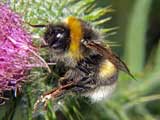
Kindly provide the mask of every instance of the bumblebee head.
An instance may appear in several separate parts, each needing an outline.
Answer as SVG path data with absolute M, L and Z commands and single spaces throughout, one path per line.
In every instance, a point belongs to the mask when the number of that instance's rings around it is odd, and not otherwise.
M 50 48 L 54 49 L 55 51 L 59 53 L 59 52 L 63 52 L 65 51 L 69 48 L 70 40 L 70 31 L 68 27 L 63 24 L 53 25 L 55 24 L 49 24 L 47 27 L 45 32 L 44 33 L 44 39 Z

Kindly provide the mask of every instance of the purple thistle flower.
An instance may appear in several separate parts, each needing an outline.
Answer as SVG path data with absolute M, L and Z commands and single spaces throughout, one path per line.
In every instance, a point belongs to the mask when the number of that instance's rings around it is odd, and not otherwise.
M 30 34 L 27 33 L 22 26 L 23 21 L 22 21 L 20 16 L 12 11 L 7 5 L 4 5 L 0 3 L 0 93 L 1 93 L 6 90 L 9 90 L 16 89 L 21 86 L 21 82 L 23 81 L 26 76 L 27 71 L 34 67 L 40 66 L 43 67 L 47 67 L 47 65 L 44 61 L 37 53 L 38 49 L 34 46 L 33 47 L 32 40 Z

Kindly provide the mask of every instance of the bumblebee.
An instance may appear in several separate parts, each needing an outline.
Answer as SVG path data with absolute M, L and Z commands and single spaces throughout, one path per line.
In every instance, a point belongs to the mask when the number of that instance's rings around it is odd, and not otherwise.
M 100 38 L 100 34 L 91 27 L 91 25 L 77 18 L 73 17 L 68 17 L 64 23 L 46 25 L 46 30 L 44 33 L 44 39 L 48 45 L 51 51 L 50 53 L 55 55 L 52 57 L 57 61 L 62 61 L 70 67 L 63 77 L 60 78 L 59 82 L 59 86 L 48 93 L 44 94 L 41 101 L 46 101 L 49 99 L 53 99 L 65 93 L 69 93 L 70 92 L 84 96 L 90 97 L 94 101 L 98 101 L 108 97 L 114 90 L 116 86 L 119 71 L 121 70 L 127 73 L 133 77 L 128 68 L 122 60 L 114 53 L 112 51 L 109 47 L 105 47 L 102 40 Z

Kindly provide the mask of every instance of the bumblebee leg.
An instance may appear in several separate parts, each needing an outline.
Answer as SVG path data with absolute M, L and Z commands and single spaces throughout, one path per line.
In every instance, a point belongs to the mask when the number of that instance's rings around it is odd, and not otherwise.
M 85 92 L 89 90 L 92 89 L 90 86 L 79 85 L 77 85 L 73 87 L 72 90 L 72 91 L 77 93 L 82 92 L 80 93 Z
M 90 84 L 91 85 L 95 85 L 96 83 L 95 79 L 91 77 L 83 77 L 77 84 L 81 85 L 85 85 Z
M 64 77 L 61 77 L 59 80 L 59 86 L 62 86 L 67 84 L 71 82 L 72 81 Z
M 56 100 L 64 95 L 66 91 L 74 86 L 73 82 L 71 82 L 63 86 L 60 86 L 51 90 L 51 91 L 47 93 L 42 95 L 36 102 L 34 105 L 34 110 L 35 112 L 41 103 L 44 105 L 45 109 L 47 105 L 49 100 Z
M 85 92 L 95 88 L 96 87 L 96 83 L 94 79 L 89 77 L 85 77 L 83 78 L 78 82 L 77 83 L 72 89 L 74 92 Z
M 7 102 L 5 101 L 10 99 L 5 97 L 4 96 L 3 92 L 1 92 L 0 90 L 0 105 L 3 105 Z
M 0 98 L 0 105 L 4 105 L 5 104 L 5 100 L 2 98 Z

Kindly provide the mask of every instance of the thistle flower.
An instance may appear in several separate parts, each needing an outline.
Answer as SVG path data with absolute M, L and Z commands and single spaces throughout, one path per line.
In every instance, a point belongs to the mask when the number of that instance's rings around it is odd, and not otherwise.
M 12 11 L 7 5 L 4 5 L 0 3 L 0 93 L 1 93 L 6 90 L 9 90 L 16 89 L 21 86 L 22 81 L 23 81 L 27 74 L 28 70 L 31 70 L 31 68 L 39 66 L 47 66 L 43 59 L 37 54 L 38 50 L 34 45 L 33 47 L 32 40 L 30 34 L 26 32 L 22 26 L 23 22 L 20 16 Z

